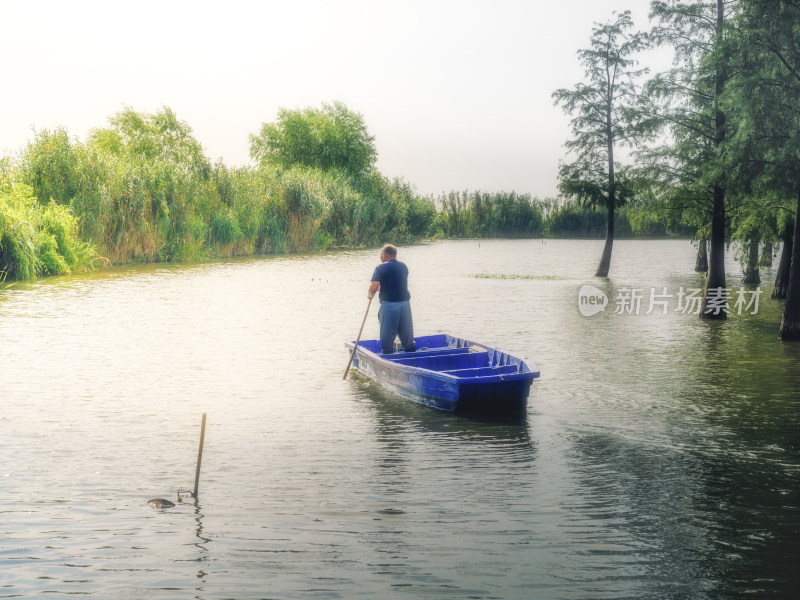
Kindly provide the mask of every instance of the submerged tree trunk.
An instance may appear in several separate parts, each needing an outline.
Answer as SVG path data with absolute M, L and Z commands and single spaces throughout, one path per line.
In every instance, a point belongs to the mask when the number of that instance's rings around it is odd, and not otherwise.
M 784 242 L 778 269 L 771 295 L 773 299 L 785 299 L 787 291 L 793 247 L 794 225 L 790 222 L 785 227 L 783 237 Z
M 779 331 L 780 339 L 790 341 L 800 340 L 800 238 L 800 194 L 798 190 L 794 227 L 791 260 L 784 312 Z
M 708 269 L 708 264 L 707 243 L 705 239 L 701 239 L 698 245 L 698 249 L 695 270 L 697 272 L 707 273 Z
M 614 155 L 612 119 L 613 118 L 611 102 L 610 99 L 606 109 L 606 126 L 608 190 L 607 199 L 608 204 L 607 225 L 607 234 L 603 252 L 599 266 L 595 274 L 596 277 L 607 277 L 610 269 L 610 265 L 614 236 L 614 218 L 616 198 Z
M 725 190 L 716 184 L 713 195 L 713 209 L 711 229 L 709 267 L 703 297 L 703 304 L 700 317 L 706 319 L 727 319 L 726 302 L 727 298 L 725 268 Z
M 613 201 L 609 201 L 607 234 L 603 252 L 598 268 L 595 274 L 596 277 L 607 277 L 610 269 L 610 265 L 614 236 L 614 206 Z
M 767 267 L 773 267 L 773 258 L 774 246 L 772 241 L 766 242 L 762 253 L 761 260 L 761 265 Z
M 719 180 L 714 185 L 710 245 L 709 269 L 707 275 L 700 318 L 706 319 L 723 320 L 727 318 L 727 295 L 725 271 L 725 235 L 726 223 L 725 188 Z M 720 101 L 727 79 L 727 73 L 724 65 L 715 73 L 714 120 L 714 144 L 718 152 L 726 140 L 726 116 L 721 108 Z M 724 0 L 717 0 L 716 23 L 716 36 L 715 47 L 719 44 L 723 34 L 724 16 Z
M 759 270 L 759 240 L 754 237 L 748 241 L 748 258 L 742 283 L 756 285 L 760 284 L 761 280 Z

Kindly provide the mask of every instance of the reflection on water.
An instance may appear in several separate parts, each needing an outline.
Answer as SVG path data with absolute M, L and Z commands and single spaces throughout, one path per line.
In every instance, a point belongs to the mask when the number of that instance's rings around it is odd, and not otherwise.
M 153 265 L 12 286 L 0 296 L 0 597 L 55 598 L 84 594 L 118 598 L 697 598 L 788 597 L 799 584 L 795 563 L 800 550 L 799 347 L 776 339 L 781 305 L 762 297 L 759 313 L 712 324 L 684 314 L 615 314 L 613 301 L 620 288 L 699 287 L 703 281 L 693 272 L 694 250 L 688 242 L 618 242 L 609 281 L 591 279 L 603 242 L 540 241 L 450 241 L 400 250 L 410 269 L 416 333 L 454 332 L 526 356 L 540 367 L 527 414 L 509 422 L 447 414 L 406 401 L 359 377 L 340 380 L 347 356 L 343 341 L 354 337 L 366 307 L 366 282 L 378 258 L 373 250 L 308 257 L 246 259 L 201 266 Z M 172 496 L 193 482 L 200 414 L 208 415 L 199 498 L 164 511 L 148 508 L 146 499 Z M 577 292 L 587 282 L 608 294 L 608 309 L 588 318 L 578 313 Z M 368 318 L 365 337 L 377 337 L 377 317 Z M 738 266 L 730 263 L 730 287 L 737 287 Z

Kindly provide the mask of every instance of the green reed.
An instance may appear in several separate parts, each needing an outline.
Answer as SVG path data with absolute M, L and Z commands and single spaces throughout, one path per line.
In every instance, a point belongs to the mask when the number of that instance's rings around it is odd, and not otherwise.
M 0 189 L 0 273 L 2 277 L 11 276 L 17 279 L 32 279 L 44 275 L 63 275 L 90 269 L 97 257 L 93 246 L 77 237 L 77 220 L 66 207 L 52 203 L 40 206 L 29 186 L 18 182 L 9 188 Z
M 386 242 L 403 244 L 430 237 L 484 237 L 603 236 L 603 215 L 578 204 L 541 201 L 526 194 L 507 193 L 455 192 L 435 198 L 418 195 L 413 185 L 401 179 L 390 180 L 375 170 L 354 170 L 341 167 L 263 162 L 257 167 L 228 167 L 220 161 L 212 164 L 189 128 L 168 107 L 154 113 L 138 113 L 128 108 L 110 118 L 107 127 L 93 130 L 84 143 L 69 136 L 65 129 L 39 130 L 19 156 L 0 158 L 0 274 L 18 279 L 74 272 L 104 261 L 110 264 L 157 261 L 198 261 L 235 255 L 301 253 L 337 248 L 374 247 Z M 618 233 L 662 232 L 662 222 L 651 214 L 620 210 Z

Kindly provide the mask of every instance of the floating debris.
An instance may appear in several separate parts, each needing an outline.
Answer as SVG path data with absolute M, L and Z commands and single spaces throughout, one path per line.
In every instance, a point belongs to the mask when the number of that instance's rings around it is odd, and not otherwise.
M 194 490 L 177 490 L 177 502 L 182 505 L 184 495 L 197 499 L 200 472 L 206 423 L 206 414 L 203 412 L 202 417 L 200 439 L 196 469 L 194 486 Z M 165 509 L 177 506 L 174 502 L 161 498 L 152 499 L 147 502 L 148 506 L 157 509 Z
M 523 280 L 569 280 L 572 278 L 554 275 L 533 275 L 511 274 L 493 274 L 486 273 L 482 274 L 474 274 L 469 276 L 480 279 L 495 279 L 512 280 L 516 279 Z
M 378 514 L 387 515 L 402 515 L 406 514 L 406 512 L 400 509 L 386 508 L 388 509 L 382 509 L 377 511 Z

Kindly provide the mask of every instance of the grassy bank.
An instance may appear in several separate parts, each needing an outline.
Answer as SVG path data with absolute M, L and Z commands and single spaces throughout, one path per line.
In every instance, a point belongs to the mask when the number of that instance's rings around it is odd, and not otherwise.
M 194 140 L 186 134 L 188 128 L 166 113 L 138 125 L 138 135 L 112 129 L 95 131 L 85 144 L 70 138 L 65 130 L 40 131 L 19 157 L 3 159 L 0 168 L 0 271 L 7 277 L 25 279 L 91 268 L 103 263 L 115 264 L 142 261 L 199 261 L 242 254 L 308 252 L 334 246 L 376 246 L 389 238 L 403 244 L 428 235 L 436 213 L 433 201 L 419 197 L 410 185 L 372 172 L 356 180 L 341 171 L 300 166 L 229 168 L 221 163 L 211 164 Z
M 38 131 L 19 156 L 0 158 L 0 278 L 28 279 L 91 269 L 101 265 L 151 261 L 201 261 L 236 255 L 310 252 L 339 247 L 374 247 L 388 241 L 402 245 L 426 238 L 475 237 L 601 236 L 606 231 L 602 213 L 571 203 L 561 203 L 513 193 L 454 192 L 437 198 L 420 196 L 408 182 L 386 178 L 373 168 L 355 173 L 344 168 L 309 164 L 265 161 L 256 167 L 229 168 L 221 162 L 211 163 L 186 123 L 167 108 L 150 115 L 127 109 L 110 118 L 109 127 L 92 131 L 85 143 L 70 137 L 64 129 Z M 657 235 L 666 232 L 664 225 L 630 217 L 635 212 L 620 210 L 619 234 Z

